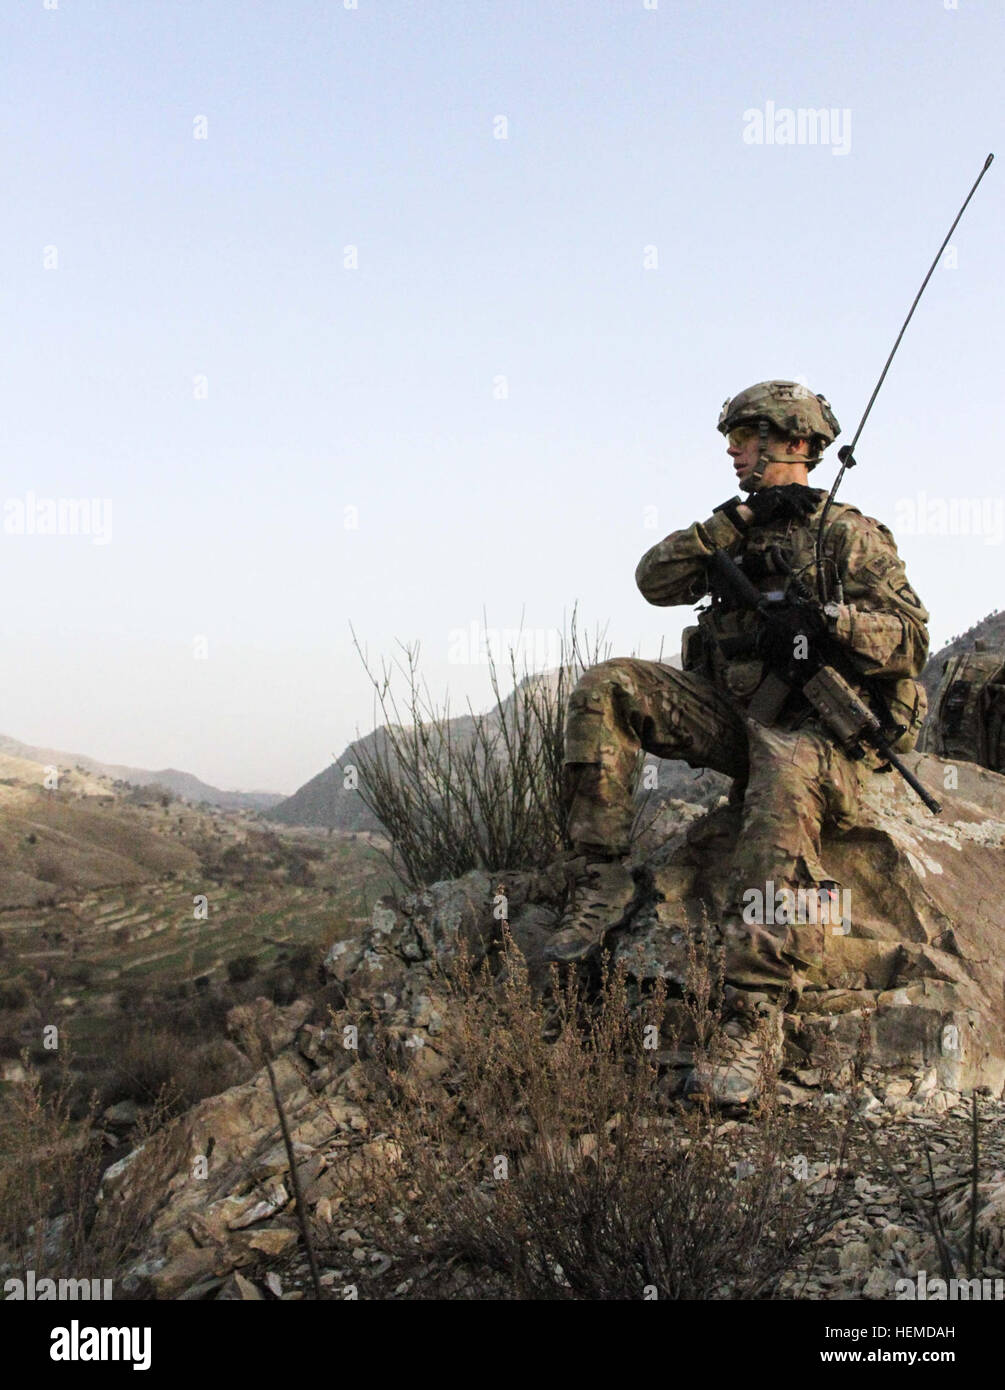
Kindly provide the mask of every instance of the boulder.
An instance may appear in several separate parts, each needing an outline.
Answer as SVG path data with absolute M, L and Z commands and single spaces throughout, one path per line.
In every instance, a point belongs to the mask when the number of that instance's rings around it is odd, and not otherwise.
M 1005 925 L 999 907 L 1005 893 L 1005 777 L 968 763 L 949 763 L 933 755 L 913 753 L 904 761 L 943 802 L 942 815 L 932 815 L 896 773 L 874 774 L 866 780 L 861 823 L 848 832 L 825 831 L 821 857 L 830 874 L 850 895 L 849 922 L 825 928 L 823 960 L 810 972 L 797 1019 L 789 1018 L 788 1028 L 812 1068 L 830 1046 L 847 1055 L 862 1044 L 864 1018 L 870 1061 L 898 1075 L 934 1067 L 938 1086 L 951 1093 L 980 1086 L 999 1096 L 1005 1085 L 1005 1009 L 1001 963 L 1005 955 Z M 692 822 L 653 871 L 657 901 L 621 934 L 614 951 L 641 986 L 659 976 L 681 987 L 686 977 L 689 939 L 705 930 L 729 900 L 729 852 L 739 830 L 739 809 L 725 805 Z
M 226 1028 L 231 1037 L 241 1046 L 252 1039 L 266 1043 L 272 1055 L 277 1055 L 291 1044 L 310 1013 L 312 1006 L 309 1000 L 299 999 L 285 1008 L 260 995 L 250 1003 L 236 1006 L 229 1010 L 226 1017 Z

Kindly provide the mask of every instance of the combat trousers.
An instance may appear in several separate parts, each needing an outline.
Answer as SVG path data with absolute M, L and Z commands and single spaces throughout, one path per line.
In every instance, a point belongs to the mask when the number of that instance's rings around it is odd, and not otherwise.
M 826 818 L 842 829 L 855 824 L 861 783 L 859 768 L 817 727 L 808 724 L 794 731 L 763 727 L 705 677 L 660 663 L 628 658 L 606 661 L 586 671 L 569 699 L 565 740 L 565 786 L 570 838 L 582 852 L 627 853 L 634 812 L 632 788 L 641 752 L 684 761 L 694 767 L 711 768 L 732 777 L 743 794 L 741 829 L 732 855 L 732 898 L 721 924 L 727 982 L 741 987 L 781 991 L 799 984 L 800 969 L 819 960 L 828 923 L 779 921 L 770 904 L 785 889 L 806 894 L 830 880 L 820 861 L 820 830 Z M 747 890 L 755 890 L 768 909 L 758 914 L 757 899 Z

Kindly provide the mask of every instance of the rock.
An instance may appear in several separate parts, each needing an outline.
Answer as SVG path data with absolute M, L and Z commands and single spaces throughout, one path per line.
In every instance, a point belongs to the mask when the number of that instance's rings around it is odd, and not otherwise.
M 255 1194 L 258 1200 L 252 1200 L 228 1222 L 228 1230 L 239 1230 L 249 1227 L 269 1218 L 286 1207 L 290 1199 L 286 1184 L 281 1181 L 275 1180 L 266 1184 Z
M 842 1014 L 875 1007 L 878 996 L 876 991 L 868 990 L 864 989 L 842 989 L 809 991 L 802 996 L 796 1011 L 821 1015 Z
M 888 1100 L 907 1097 L 911 1093 L 912 1084 L 910 1080 L 906 1078 L 894 1078 L 885 1086 L 885 1098 Z
M 894 775 L 866 775 L 861 823 L 849 831 L 824 830 L 821 855 L 831 874 L 850 893 L 849 921 L 823 931 L 823 955 L 810 971 L 797 1016 L 786 1018 L 786 1065 L 798 1071 L 840 1073 L 862 1047 L 884 1078 L 874 1083 L 885 1097 L 884 1081 L 934 1066 L 937 1088 L 952 1094 L 978 1085 L 999 1096 L 1005 1084 L 1005 1012 L 994 962 L 1004 953 L 1005 931 L 996 912 L 1005 884 L 1001 852 L 1005 844 L 1005 778 L 970 764 L 955 764 L 958 787 L 944 795 L 944 814 L 934 818 L 902 780 Z M 432 1044 L 443 1021 L 443 1004 L 435 995 L 430 966 L 452 961 L 464 940 L 476 965 L 496 940 L 492 898 L 499 882 L 506 888 L 513 939 L 527 952 L 532 984 L 542 982 L 534 961 L 553 928 L 564 890 L 559 868 L 538 874 L 472 872 L 455 881 L 379 903 L 363 936 L 331 947 L 326 967 L 353 1005 L 365 1002 L 382 1012 L 404 1060 L 433 1082 L 446 1065 Z M 652 853 L 652 898 L 610 945 L 639 990 L 660 979 L 678 996 L 687 979 L 689 943 L 714 920 L 730 895 L 729 854 L 738 832 L 739 810 L 727 804 L 705 815 L 683 812 Z M 943 788 L 942 761 L 916 752 L 905 759 L 923 782 Z M 317 1056 L 320 1040 L 312 1035 L 302 1045 Z M 887 1098 L 899 1102 L 917 1099 L 896 1091 Z
M 883 990 L 888 988 L 900 956 L 900 945 L 894 942 L 872 939 L 864 939 L 829 932 L 824 934 L 824 957 L 822 963 L 807 972 L 807 979 L 811 985 L 821 989 L 846 990 Z
M 329 1155 L 330 1164 L 317 1178 L 302 1189 L 304 1200 L 309 1207 L 321 1207 L 322 1202 L 328 1202 L 330 1210 L 337 1208 L 342 1185 L 342 1178 L 338 1164 L 343 1155 L 342 1151 L 336 1151 Z
M 859 1240 L 854 1240 L 841 1247 L 838 1252 L 838 1269 L 843 1272 L 863 1270 L 872 1261 L 869 1246 L 866 1242 Z
M 679 912 L 675 904 L 657 903 L 651 914 L 633 926 L 632 930 L 623 934 L 616 944 L 614 955 L 615 962 L 623 963 L 630 977 L 640 983 L 663 979 L 683 987 L 687 978 L 688 964 L 688 928 L 677 920 Z M 667 881 L 667 870 L 655 875 L 657 890 Z
M 194 1219 L 190 1229 L 198 1232 L 200 1244 L 222 1243 L 226 1240 L 228 1232 L 261 1219 L 258 1208 L 265 1206 L 265 1214 L 271 1214 L 273 1207 L 256 1200 L 256 1193 L 241 1196 L 232 1195 L 208 1205 Z M 188 1236 L 188 1232 L 177 1232 L 167 1239 L 166 1248 L 169 1255 L 176 1253 L 175 1246 L 178 1241 Z
M 289 1165 L 285 1144 L 281 1141 L 260 1158 L 256 1160 L 251 1170 L 253 1180 L 260 1181 L 277 1174 L 288 1171 Z M 292 1145 L 295 1158 L 309 1161 L 315 1158 L 314 1149 L 309 1145 L 295 1139 Z M 298 1164 L 298 1168 L 302 1171 L 306 1164 Z
M 210 1275 L 218 1273 L 219 1255 L 215 1248 L 192 1249 L 177 1256 L 151 1275 L 150 1281 L 157 1299 L 168 1300 L 177 1298 L 182 1292 Z
M 870 1273 L 862 1289 L 862 1298 L 888 1301 L 894 1297 L 898 1275 L 889 1270 L 881 1268 L 874 1268 Z
M 515 943 L 523 955 L 526 962 L 531 985 L 537 989 L 543 988 L 549 979 L 550 966 L 544 955 L 544 951 L 560 922 L 560 912 L 554 906 L 538 903 L 530 903 L 514 908 L 511 903 L 510 931 Z
M 913 1092 L 915 1098 L 926 1097 L 935 1091 L 938 1083 L 938 1072 L 934 1067 L 918 1074 Z
M 242 1232 L 235 1239 L 236 1248 L 252 1251 L 272 1257 L 280 1256 L 296 1244 L 298 1238 L 296 1231 L 278 1226 L 251 1232 Z
M 284 1008 L 261 996 L 250 1003 L 236 1006 L 227 1012 L 226 1021 L 227 1032 L 241 1047 L 250 1039 L 264 1039 L 274 1057 L 293 1043 L 312 1008 L 310 1001 L 301 999 Z
M 219 1297 L 225 1284 L 224 1278 L 211 1276 L 189 1287 L 177 1297 L 177 1301 L 201 1301 L 209 1298 L 210 1294 L 215 1294 Z
M 462 941 L 474 967 L 483 959 L 495 932 L 493 900 L 498 877 L 474 870 L 457 880 L 434 883 L 422 891 L 405 895 L 399 903 L 383 897 L 374 908 L 370 927 L 359 940 L 336 943 L 329 951 L 324 964 L 330 976 L 351 987 L 353 993 L 372 994 L 398 983 L 409 963 L 443 963 L 456 958 Z
M 297 1034 L 296 1044 L 299 1054 L 319 1068 L 327 1068 L 326 1080 L 351 1066 L 357 1055 L 353 1048 L 345 1045 L 345 1037 L 339 1028 L 309 1023 L 304 1023 Z
M 873 1128 L 901 1113 L 934 1131 L 949 1128 L 959 1096 L 977 1085 L 998 1096 L 1005 1084 L 1005 1019 L 998 962 L 1005 953 L 1005 924 L 999 924 L 1005 838 L 1005 778 L 960 768 L 960 793 L 947 796 L 945 816 L 933 819 L 892 776 L 869 779 L 865 822 L 855 830 L 824 835 L 823 863 L 852 894 L 851 934 L 825 932 L 823 950 L 795 1012 L 786 1014 L 780 1101 L 785 1106 L 817 1105 L 826 1124 L 839 1121 L 855 1054 L 864 1054 L 863 1122 Z M 512 937 L 527 954 L 531 983 L 560 908 L 560 875 L 476 872 L 396 900 L 382 899 L 361 935 L 331 947 L 325 965 L 340 1007 L 329 1027 L 307 1022 L 306 1000 L 282 1010 L 262 998 L 230 1016 L 236 1033 L 258 1030 L 278 1049 L 273 1068 L 289 1123 L 304 1199 L 346 1265 L 331 1278 L 350 1282 L 358 1271 L 385 1274 L 391 1257 L 369 1246 L 381 1238 L 363 1207 L 354 1207 L 347 1180 L 402 1160 L 396 1143 L 371 1129 L 374 1017 L 393 1046 L 394 1062 L 435 1086 L 454 1053 L 444 1040 L 452 1011 L 440 972 L 465 950 L 474 964 L 489 960 L 498 980 L 500 926 L 492 914 L 496 889 L 505 886 Z M 127 1271 L 120 1287 L 166 1298 L 254 1298 L 263 1296 L 240 1272 L 296 1251 L 287 1159 L 267 1074 L 261 1070 L 249 1080 L 201 1102 L 105 1172 L 97 1222 L 114 1221 L 126 1196 L 149 1185 L 158 1199 L 142 1258 Z M 696 819 L 664 846 L 666 860 L 652 872 L 651 895 L 612 946 L 628 972 L 630 1008 L 660 979 L 668 993 L 656 1054 L 664 1094 L 676 1097 L 688 1078 L 694 1034 L 683 992 L 690 945 L 725 894 L 728 838 L 736 833 L 736 811 L 728 806 Z M 884 1184 L 863 1181 L 851 1198 L 856 1216 L 831 1241 L 835 1267 L 816 1281 L 822 1298 L 862 1287 L 865 1297 L 883 1297 L 895 1247 L 870 1243 L 900 1212 L 899 1198 Z M 610 1139 L 598 1130 L 557 1144 L 557 1160 L 574 1169 L 595 1164 Z M 1004 1202 L 981 1207 L 981 1241 L 998 1252 L 1005 1241 Z M 845 1175 L 817 1166 L 808 1187 L 815 1195 L 845 1197 Z M 915 759 L 924 781 L 941 786 L 938 763 Z M 344 1048 L 344 1021 L 358 1027 L 357 1048 Z M 794 1116 L 793 1124 L 809 1131 L 817 1119 Z M 298 1293 L 268 1285 L 271 1296 L 286 1299 Z M 904 1240 L 913 1269 L 921 1256 Z
M 103 1113 L 104 1120 L 114 1128 L 129 1128 L 134 1126 L 138 1121 L 142 1113 L 140 1106 L 135 1101 L 126 1099 L 108 1107 Z
M 234 1272 L 230 1276 L 217 1295 L 217 1301 L 263 1301 L 263 1296 L 260 1290 L 249 1280 L 238 1272 Z
M 781 1104 L 788 1107 L 812 1104 L 816 1098 L 814 1091 L 783 1081 L 779 1081 L 777 1089 L 778 1100 Z

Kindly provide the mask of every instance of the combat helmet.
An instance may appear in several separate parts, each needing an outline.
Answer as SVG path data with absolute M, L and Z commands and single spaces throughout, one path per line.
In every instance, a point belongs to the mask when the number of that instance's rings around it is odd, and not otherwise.
M 814 468 L 823 452 L 840 433 L 840 427 L 826 399 L 796 381 L 771 380 L 755 384 L 723 403 L 717 428 L 724 436 L 742 423 L 765 422 L 773 426 L 786 437 L 805 437 L 810 440 L 811 457 L 806 460 L 807 467 Z M 765 443 L 762 430 L 762 455 Z

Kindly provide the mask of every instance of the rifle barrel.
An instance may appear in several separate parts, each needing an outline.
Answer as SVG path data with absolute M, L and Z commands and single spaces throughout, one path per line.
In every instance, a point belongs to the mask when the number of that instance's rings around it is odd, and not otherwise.
M 899 757 L 887 746 L 875 743 L 876 750 L 904 779 L 908 783 L 930 811 L 934 814 L 939 815 L 943 808 L 941 803 L 932 796 Z

